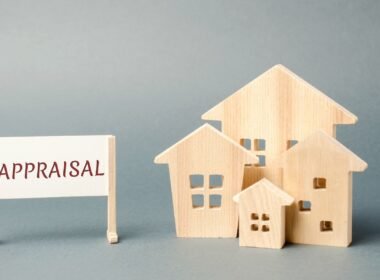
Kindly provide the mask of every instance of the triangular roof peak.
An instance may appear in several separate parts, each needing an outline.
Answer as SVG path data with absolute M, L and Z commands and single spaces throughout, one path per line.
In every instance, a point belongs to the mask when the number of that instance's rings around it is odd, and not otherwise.
M 292 204 L 294 202 L 294 198 L 292 197 L 284 191 L 267 179 L 265 178 L 264 178 L 259 181 L 242 191 L 234 196 L 233 199 L 236 203 L 239 203 L 240 197 L 245 195 L 252 191 L 254 191 L 254 189 L 258 187 L 262 187 L 266 189 L 268 193 L 278 198 L 283 206 L 287 206 Z
M 250 91 L 245 90 L 249 87 L 254 87 L 262 82 L 266 78 L 273 76 L 275 80 L 279 77 L 278 74 L 281 73 L 290 79 L 305 86 L 308 90 L 312 94 L 316 95 L 322 98 L 332 105 L 340 114 L 340 119 L 336 124 L 353 124 L 357 122 L 358 118 L 352 113 L 329 97 L 319 90 L 304 80 L 286 67 L 280 64 L 277 64 L 253 80 L 224 100 L 219 103 L 208 111 L 202 115 L 202 119 L 207 120 L 221 120 L 223 115 L 224 104 L 229 102 L 230 100 L 239 95 L 245 95 L 250 93 Z
M 252 164 L 258 163 L 258 160 L 256 156 L 248 150 L 243 147 L 224 134 L 219 131 L 215 128 L 209 124 L 206 123 L 197 129 L 192 132 L 182 139 L 164 151 L 155 157 L 154 162 L 155 163 L 157 164 L 162 163 L 167 163 L 167 155 L 173 150 L 177 147 L 183 144 L 189 139 L 203 132 L 215 134 L 222 139 L 227 142 L 241 152 L 247 155 L 247 156 Z
M 364 171 L 369 165 L 358 156 L 345 146 L 336 139 L 332 137 L 322 130 L 318 130 L 303 141 L 295 145 L 288 150 L 283 153 L 280 157 L 279 165 L 282 166 L 283 164 L 283 160 L 288 154 L 292 153 L 296 153 L 300 150 L 304 148 L 309 146 L 314 145 L 322 149 L 329 146 L 342 153 L 346 155 L 349 162 L 350 171 Z

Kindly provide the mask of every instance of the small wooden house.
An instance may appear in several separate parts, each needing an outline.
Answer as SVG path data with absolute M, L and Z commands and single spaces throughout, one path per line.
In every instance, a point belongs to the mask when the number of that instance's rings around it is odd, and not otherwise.
M 239 242 L 240 246 L 258 247 L 265 248 L 282 248 L 285 242 L 285 206 L 289 206 L 293 203 L 294 199 L 285 192 L 268 180 L 264 178 L 233 197 L 234 201 L 239 204 Z
M 156 157 L 154 163 L 169 164 L 171 186 L 177 236 L 182 237 L 236 237 L 238 225 L 238 210 L 231 198 L 242 189 L 244 165 L 257 163 L 257 158 L 250 152 L 208 124 L 207 123 Z
M 365 162 L 335 139 L 322 131 L 318 131 L 305 140 L 296 145 L 280 156 L 278 163 L 283 169 L 283 189 L 296 199 L 296 203 L 287 209 L 286 226 L 286 232 L 287 240 L 294 243 L 340 246 L 348 246 L 352 239 L 352 171 L 363 171 L 368 167 Z
M 247 187 L 264 177 L 281 187 L 282 183 L 281 169 L 272 166 L 272 161 L 279 155 L 297 142 L 302 141 L 317 130 L 322 130 L 331 136 L 335 137 L 336 125 L 356 123 L 357 117 L 340 105 L 282 65 L 276 65 L 203 114 L 202 119 L 209 120 L 222 121 L 222 132 L 238 143 L 253 151 L 259 158 L 259 163 L 253 166 L 247 167 L 244 180 L 244 187 Z

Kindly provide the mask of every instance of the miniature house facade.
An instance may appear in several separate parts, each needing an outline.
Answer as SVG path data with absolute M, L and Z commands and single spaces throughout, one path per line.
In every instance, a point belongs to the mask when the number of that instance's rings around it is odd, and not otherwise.
M 293 243 L 339 246 L 348 246 L 352 239 L 352 171 L 365 171 L 367 164 L 335 139 L 322 131 L 318 131 L 300 143 L 290 149 L 281 156 L 279 162 L 283 169 L 283 187 L 285 191 L 295 198 L 295 202 L 292 206 L 287 208 L 286 223 L 286 232 L 287 240 Z
M 177 237 L 236 237 L 238 225 L 238 212 L 232 197 L 242 189 L 244 165 L 257 163 L 257 157 L 211 126 L 207 124 L 201 127 L 162 153 L 155 158 L 155 163 L 168 164 L 169 166 L 171 187 L 176 228 Z
M 259 159 L 259 163 L 246 168 L 244 179 L 244 187 L 248 187 L 260 179 L 265 177 L 277 185 L 282 187 L 282 173 L 280 169 L 273 166 L 272 161 L 279 155 L 297 142 L 301 141 L 317 130 L 322 130 L 331 136 L 335 137 L 335 127 L 339 124 L 353 124 L 357 121 L 357 117 L 293 73 L 282 65 L 276 65 L 217 105 L 203 115 L 201 119 L 208 120 L 221 121 L 223 133 L 255 153 Z
M 266 248 L 274 248 L 278 249 L 282 248 L 285 242 L 285 206 L 289 206 L 293 203 L 294 199 L 285 192 L 268 180 L 264 178 L 241 192 L 234 197 L 234 201 L 239 205 L 239 245 L 242 246 Z

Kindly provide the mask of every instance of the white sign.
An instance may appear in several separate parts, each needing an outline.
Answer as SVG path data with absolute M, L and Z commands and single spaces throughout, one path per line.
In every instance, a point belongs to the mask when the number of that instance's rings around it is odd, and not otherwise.
M 51 197 L 96 196 L 113 196 L 108 199 L 109 207 L 109 225 L 108 232 L 113 240 L 117 239 L 116 231 L 115 202 L 115 138 L 111 136 L 56 136 L 51 137 L 10 137 L 0 138 L 0 199 Z

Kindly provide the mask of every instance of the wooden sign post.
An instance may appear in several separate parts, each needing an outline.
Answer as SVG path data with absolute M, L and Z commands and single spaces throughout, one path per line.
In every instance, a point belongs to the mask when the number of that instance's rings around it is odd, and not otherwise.
M 116 227 L 116 169 L 115 136 L 54 136 L 52 137 L 13 137 L 0 138 L 0 199 L 40 198 L 53 197 L 98 196 L 108 196 L 108 223 L 107 238 L 110 244 L 119 242 Z

